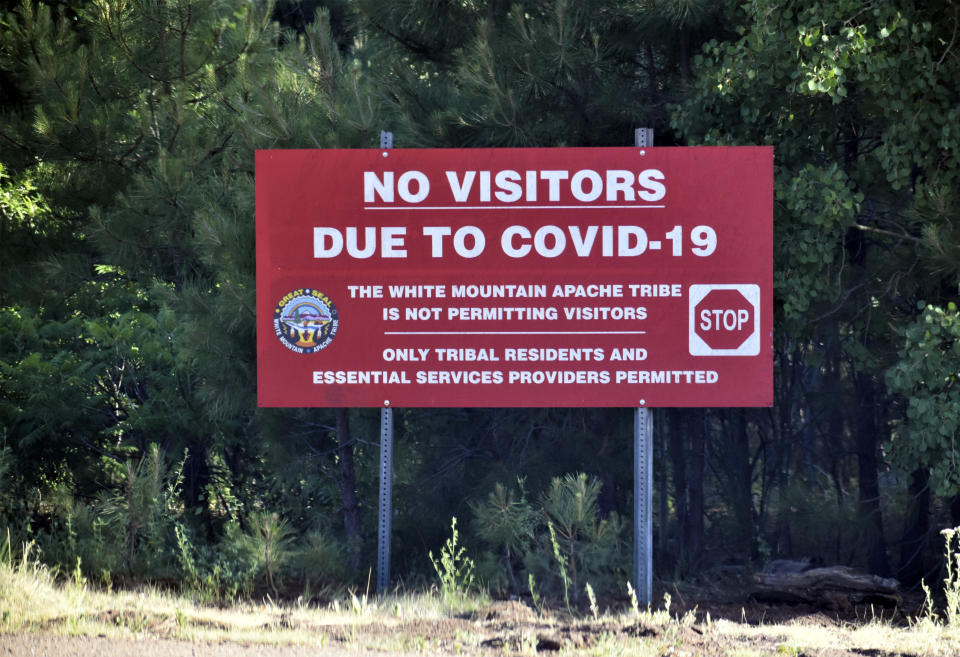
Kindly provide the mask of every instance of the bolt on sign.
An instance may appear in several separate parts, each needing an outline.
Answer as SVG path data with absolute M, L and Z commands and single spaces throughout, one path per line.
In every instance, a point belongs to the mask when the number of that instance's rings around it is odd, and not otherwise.
M 317 150 L 260 150 L 256 156 L 257 310 L 258 400 L 261 406 L 539 407 L 586 406 L 656 407 L 764 406 L 772 404 L 772 148 L 766 147 Z

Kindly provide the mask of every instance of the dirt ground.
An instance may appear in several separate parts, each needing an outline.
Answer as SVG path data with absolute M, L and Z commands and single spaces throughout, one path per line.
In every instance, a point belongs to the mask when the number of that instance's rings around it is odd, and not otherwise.
M 531 608 L 517 601 L 497 602 L 477 612 L 460 617 L 388 621 L 383 619 L 316 626 L 282 616 L 271 624 L 266 642 L 177 638 L 167 618 L 146 624 L 136 637 L 88 636 L 65 636 L 55 622 L 34 632 L 0 635 L 0 656 L 99 657 L 105 655 L 120 657 L 148 655 L 159 657 L 203 656 L 218 657 L 275 657 L 371 655 L 499 655 L 503 654 L 628 655 L 663 657 L 748 657 L 767 655 L 795 657 L 907 657 L 960 655 L 960 644 L 934 637 L 923 644 L 908 637 L 889 638 L 908 630 L 896 620 L 877 623 L 877 609 L 828 610 L 754 603 L 698 606 L 695 612 L 678 611 L 670 623 L 657 623 L 648 618 L 606 617 L 601 618 L 539 615 Z M 876 636 L 863 633 L 872 624 L 878 628 Z M 282 633 L 287 629 L 297 635 L 287 640 Z
M 0 655 L 58 657 L 201 657 L 302 657 L 318 655 L 317 648 L 308 646 L 275 646 L 197 643 L 157 638 L 125 639 L 115 639 L 103 637 L 68 637 L 45 634 L 17 634 L 13 635 L 0 635 Z M 343 650 L 324 650 L 322 654 L 329 656 L 375 654 Z

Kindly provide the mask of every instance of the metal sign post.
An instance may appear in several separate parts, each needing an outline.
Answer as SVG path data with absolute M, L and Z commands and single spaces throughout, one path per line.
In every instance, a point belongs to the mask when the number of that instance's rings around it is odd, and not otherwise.
M 381 411 L 379 506 L 378 529 L 377 593 L 383 595 L 388 591 L 390 579 L 390 547 L 392 516 L 392 461 L 394 424 L 393 419 L 393 409 L 385 406 Z
M 650 604 L 652 600 L 652 531 L 653 449 L 653 428 L 652 415 L 646 407 L 636 408 L 634 435 L 634 587 L 640 604 Z M 653 128 L 637 128 L 635 132 L 635 147 L 653 147 Z
M 634 586 L 639 604 L 650 604 L 652 600 L 652 532 L 653 436 L 653 426 L 652 415 L 648 408 L 637 408 L 635 414 L 634 443 Z
M 384 406 L 381 410 L 380 455 L 378 525 L 377 593 L 383 595 L 388 591 L 390 579 L 390 552 L 392 521 L 392 460 L 394 431 L 393 412 L 389 400 L 384 400 Z M 384 149 L 393 148 L 393 136 L 392 132 L 381 131 L 380 147 Z

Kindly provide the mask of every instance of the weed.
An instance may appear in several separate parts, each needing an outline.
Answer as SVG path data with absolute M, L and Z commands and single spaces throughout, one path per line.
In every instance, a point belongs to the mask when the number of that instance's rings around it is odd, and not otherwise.
M 193 552 L 193 548 L 187 536 L 183 524 L 178 521 L 174 525 L 174 529 L 176 545 L 176 555 L 179 565 L 187 583 L 196 590 L 200 585 L 201 579 Z
M 944 552 L 946 575 L 943 581 L 945 604 L 943 624 L 949 628 L 956 629 L 960 628 L 960 527 L 943 529 L 940 533 L 944 536 L 945 545 Z M 924 602 L 919 617 L 920 622 L 936 626 L 941 624 L 941 620 L 935 609 L 931 588 L 922 580 L 921 587 L 924 593 Z M 954 538 L 958 540 L 955 548 L 954 544 Z
M 960 526 L 950 529 L 945 529 L 941 531 L 945 541 L 946 576 L 944 580 L 944 591 L 946 604 L 945 611 L 947 626 L 953 628 L 960 628 Z M 957 538 L 957 548 L 953 546 L 954 538 Z
M 11 534 L 8 526 L 6 529 L 6 540 L 0 547 L 0 563 L 6 566 L 12 566 L 12 551 Z
M 525 629 L 521 632 L 517 645 L 517 652 L 523 655 L 536 655 L 538 639 L 536 634 L 532 631 Z
M 81 567 L 81 557 L 77 555 L 76 564 L 72 574 L 73 584 L 75 588 L 80 589 L 86 585 L 87 581 L 86 577 L 83 574 Z
M 531 571 L 528 575 L 528 585 L 532 603 L 538 614 L 538 615 L 542 615 L 544 601 L 537 591 L 536 588 L 534 575 Z
M 452 517 L 451 525 L 452 535 L 446 542 L 441 551 L 439 560 L 434 558 L 432 551 L 427 554 L 439 578 L 442 595 L 445 601 L 464 600 L 474 584 L 474 561 L 466 554 L 465 547 L 458 545 L 458 533 L 456 527 L 456 517 Z
M 570 611 L 570 605 L 569 590 L 570 580 L 567 571 L 567 560 L 566 556 L 562 554 L 552 521 L 548 521 L 548 526 L 551 542 L 553 549 L 554 556 L 557 562 L 559 572 L 564 588 L 564 600 L 567 610 Z
M 585 586 L 586 593 L 588 598 L 590 610 L 593 617 L 594 621 L 598 620 L 598 610 L 596 597 L 593 589 L 590 583 L 588 581 Z
M 59 611 L 61 596 L 55 585 L 53 574 L 37 559 L 35 543 L 31 540 L 22 544 L 22 553 L 15 556 L 9 531 L 6 541 L 0 549 L 0 608 L 4 609 L 2 629 L 8 632 L 20 629 L 32 620 L 50 617 Z
M 627 588 L 630 601 L 631 605 L 632 612 L 634 619 L 639 618 L 640 614 L 639 604 L 637 594 L 632 584 L 628 579 L 627 584 Z
M 177 606 L 175 613 L 176 622 L 178 629 L 182 632 L 186 629 L 187 623 L 187 618 L 182 608 Z
M 930 588 L 925 581 L 921 580 L 921 588 L 924 593 L 924 602 L 919 617 L 923 621 L 936 625 L 938 622 L 938 616 L 936 612 L 933 600 L 933 596 Z
M 87 591 L 86 587 L 87 579 L 82 573 L 81 564 L 81 557 L 77 556 L 76 563 L 68 589 L 69 596 L 71 600 L 71 608 L 78 610 L 83 610 Z M 76 615 L 76 623 L 79 624 L 83 617 L 83 612 L 79 611 Z
M 350 590 L 351 600 L 351 607 L 355 615 L 359 617 L 363 617 L 369 614 L 371 608 L 367 593 L 365 592 L 359 597 L 354 590 Z

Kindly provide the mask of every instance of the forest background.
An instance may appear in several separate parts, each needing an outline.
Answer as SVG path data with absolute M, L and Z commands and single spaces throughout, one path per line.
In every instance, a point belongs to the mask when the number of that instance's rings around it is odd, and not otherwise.
M 776 556 L 805 557 L 898 577 L 908 586 L 939 580 L 940 528 L 959 525 L 960 333 L 960 225 L 956 225 L 960 182 L 960 7 L 952 1 L 770 0 L 331 0 L 196 0 L 2 0 L 0 14 L 0 525 L 12 542 L 34 541 L 46 562 L 104 583 L 156 581 L 222 599 L 262 592 L 294 596 L 367 581 L 376 550 L 378 410 L 256 409 L 254 336 L 254 149 L 376 147 L 383 128 L 403 147 L 630 146 L 634 127 L 653 127 L 657 145 L 773 145 L 775 153 L 775 405 L 768 409 L 655 410 L 655 570 L 661 583 L 745 573 Z M 409 586 L 428 585 L 453 519 L 482 584 L 495 594 L 561 594 L 562 561 L 577 586 L 611 592 L 628 580 L 632 564 L 631 409 L 463 409 L 396 409 L 393 573 Z

